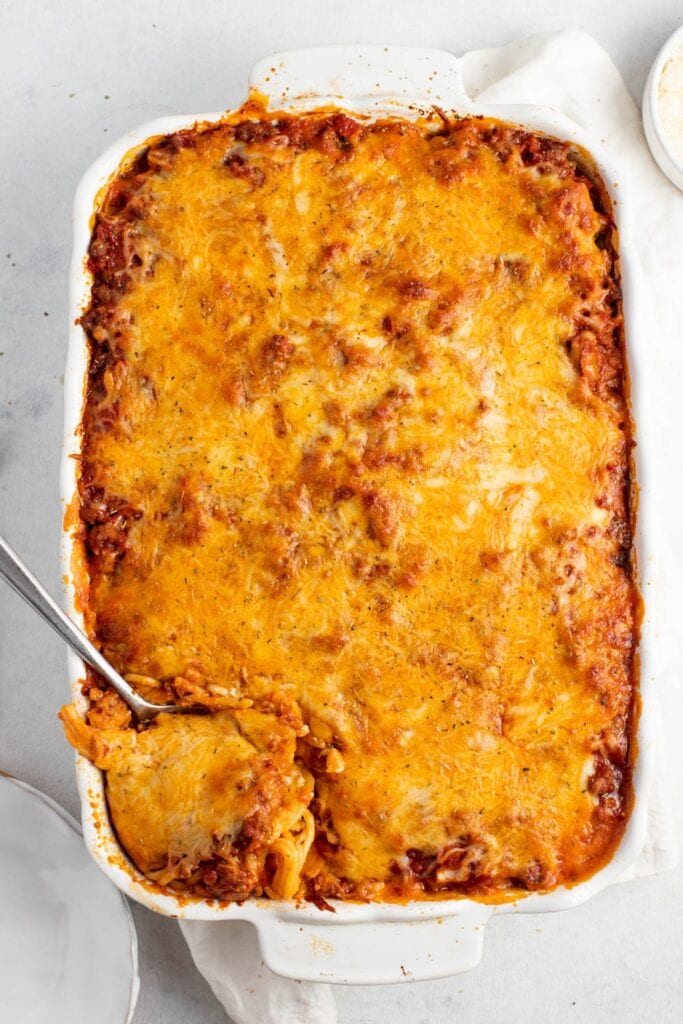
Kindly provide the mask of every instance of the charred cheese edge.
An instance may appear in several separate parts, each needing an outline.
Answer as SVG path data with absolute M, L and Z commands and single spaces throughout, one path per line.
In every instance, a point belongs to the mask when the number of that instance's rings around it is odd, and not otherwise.
M 91 679 L 89 724 L 72 725 L 72 740 L 108 771 L 109 812 L 134 863 L 161 884 L 227 900 L 251 893 L 386 901 L 465 894 L 494 899 L 580 881 L 605 862 L 620 839 L 629 811 L 639 598 L 633 576 L 631 446 L 615 231 L 604 187 L 570 146 L 489 118 L 356 120 L 340 112 L 273 115 L 253 105 L 222 121 L 154 140 L 118 172 L 101 197 L 90 249 L 92 299 L 82 321 L 90 339 L 90 378 L 83 420 L 81 512 L 89 569 L 88 620 L 103 653 L 149 697 L 204 703 L 208 720 L 170 717 L 139 733 L 105 687 Z M 166 787 L 153 772 L 169 758 L 185 767 L 187 784 Z M 243 715 L 258 715 L 259 749 L 240 736 Z M 113 729 L 119 738 L 115 765 L 97 746 Z M 222 778 L 221 801 L 207 798 L 204 770 Z M 140 846 L 140 815 L 149 833 Z

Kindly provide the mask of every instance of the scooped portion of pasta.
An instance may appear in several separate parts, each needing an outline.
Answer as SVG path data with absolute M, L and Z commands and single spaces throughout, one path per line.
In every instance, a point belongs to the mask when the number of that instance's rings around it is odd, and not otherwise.
M 171 888 L 192 886 L 196 893 L 238 899 L 261 893 L 290 900 L 301 884 L 302 867 L 313 838 L 313 821 L 307 808 L 313 794 L 310 774 L 294 762 L 296 740 L 305 728 L 295 709 L 279 700 L 262 707 L 173 716 L 161 714 L 151 725 L 139 731 L 110 719 L 97 726 L 85 723 L 72 704 L 62 709 L 61 716 L 69 742 L 105 772 L 110 817 L 123 846 L 137 867 L 150 879 Z

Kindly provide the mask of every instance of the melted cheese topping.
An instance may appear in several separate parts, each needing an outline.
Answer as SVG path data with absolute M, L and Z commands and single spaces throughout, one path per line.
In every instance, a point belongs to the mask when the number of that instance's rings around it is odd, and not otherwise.
M 386 899 L 422 894 L 540 889 L 584 877 L 614 849 L 627 814 L 637 597 L 629 570 L 629 426 L 611 223 L 596 189 L 564 146 L 494 121 L 355 123 L 342 115 L 273 121 L 261 113 L 158 141 L 105 194 L 92 245 L 93 303 L 84 320 L 92 342 L 91 383 L 85 415 L 82 493 L 91 571 L 89 613 L 104 654 L 146 692 L 234 708 L 262 693 L 290 693 L 309 731 L 289 753 L 289 776 L 302 765 L 313 773 L 316 840 L 303 869 L 301 894 Z M 234 841 L 247 814 L 249 788 L 234 789 L 247 772 L 259 793 L 269 790 L 238 730 L 237 713 L 225 711 L 207 720 L 168 718 L 137 738 L 135 764 L 108 768 L 109 804 L 123 844 L 145 872 L 184 854 L 207 860 L 184 827 Z M 175 761 L 196 731 L 217 744 L 207 763 L 225 780 L 223 805 Z

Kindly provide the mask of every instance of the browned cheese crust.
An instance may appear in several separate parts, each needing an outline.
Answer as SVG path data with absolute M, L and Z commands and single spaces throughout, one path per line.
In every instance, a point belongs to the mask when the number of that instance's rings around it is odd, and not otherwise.
M 499 899 L 583 880 L 608 859 L 622 835 L 630 806 L 639 599 L 633 576 L 631 448 L 616 235 L 605 190 L 584 156 L 563 143 L 488 118 L 357 121 L 343 113 L 274 116 L 252 106 L 225 120 L 153 140 L 121 169 L 101 195 L 90 247 L 92 299 L 82 319 L 91 346 L 80 477 L 81 516 L 89 570 L 88 623 L 105 656 L 149 698 L 202 704 L 210 713 L 202 718 L 168 717 L 141 731 L 102 682 L 91 678 L 89 722 L 65 712 L 71 741 L 106 770 L 110 816 L 135 865 L 161 885 L 201 896 L 238 900 L 251 894 L 392 901 L 460 895 Z

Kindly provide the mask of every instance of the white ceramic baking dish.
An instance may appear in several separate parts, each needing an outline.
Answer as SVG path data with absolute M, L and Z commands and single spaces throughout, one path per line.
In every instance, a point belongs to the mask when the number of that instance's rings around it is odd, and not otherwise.
M 222 907 L 209 902 L 187 902 L 156 892 L 125 860 L 107 819 L 102 775 L 87 759 L 76 757 L 85 842 L 98 864 L 122 891 L 153 910 L 169 916 L 216 921 L 239 919 L 251 921 L 257 928 L 264 960 L 272 970 L 287 977 L 343 983 L 384 983 L 449 976 L 476 966 L 481 956 L 485 924 L 493 913 L 554 911 L 577 906 L 614 881 L 632 865 L 644 845 L 653 742 L 649 708 L 651 686 L 648 650 L 653 627 L 646 613 L 640 650 L 642 709 L 637 733 L 638 759 L 635 774 L 635 805 L 624 838 L 611 861 L 590 879 L 574 887 L 530 895 L 512 904 L 489 906 L 467 899 L 416 903 L 406 906 L 337 904 L 335 914 L 312 907 L 258 899 Z M 259 62 L 251 73 L 250 86 L 268 97 L 272 109 L 306 109 L 332 104 L 357 113 L 394 113 L 410 117 L 434 104 L 446 110 L 495 116 L 579 144 L 591 153 L 613 200 L 620 236 L 624 304 L 635 416 L 639 428 L 638 475 L 640 499 L 637 545 L 642 591 L 647 595 L 649 560 L 644 538 L 648 512 L 647 433 L 640 368 L 646 354 L 640 328 L 625 181 L 621 168 L 612 167 L 597 143 L 566 118 L 547 108 L 511 105 L 479 106 L 465 94 L 459 59 L 444 51 L 372 46 L 343 46 L 281 53 Z M 65 428 L 61 488 L 65 509 L 74 499 L 80 446 L 79 430 L 87 368 L 86 336 L 76 321 L 88 300 L 91 282 L 85 265 L 95 195 L 116 169 L 123 156 L 152 136 L 176 131 L 200 120 L 215 120 L 220 114 L 169 117 L 148 123 L 120 138 L 87 172 L 76 192 L 70 302 L 71 325 L 65 385 Z M 66 609 L 77 617 L 71 564 L 77 547 L 68 529 L 63 538 Z M 70 654 L 69 669 L 73 699 L 84 709 L 79 683 L 85 673 L 82 661 Z

